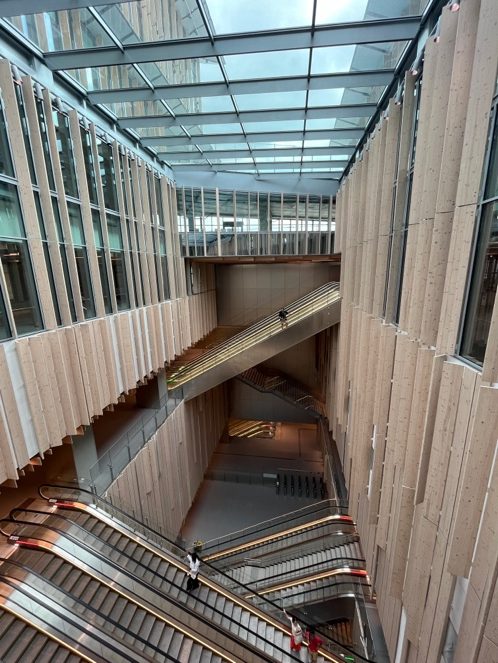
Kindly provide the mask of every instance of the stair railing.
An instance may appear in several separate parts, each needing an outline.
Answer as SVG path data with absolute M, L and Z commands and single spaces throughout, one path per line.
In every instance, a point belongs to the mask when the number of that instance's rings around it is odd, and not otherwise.
M 239 333 L 193 360 L 178 368 L 167 380 L 168 386 L 172 389 L 181 386 L 201 374 L 260 342 L 282 332 L 282 326 L 277 314 L 273 313 L 254 325 Z M 308 317 L 312 314 L 323 309 L 340 300 L 339 283 L 329 283 L 286 306 L 288 313 L 288 326 L 294 325 Z

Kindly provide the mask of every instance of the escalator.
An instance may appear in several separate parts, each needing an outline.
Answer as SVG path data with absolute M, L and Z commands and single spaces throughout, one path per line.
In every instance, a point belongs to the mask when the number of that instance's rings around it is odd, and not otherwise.
M 278 310 L 192 360 L 182 363 L 181 359 L 176 361 L 173 369 L 167 369 L 167 381 L 169 391 L 182 386 L 184 399 L 189 400 L 285 350 L 324 330 L 340 321 L 340 305 L 341 297 L 338 283 L 330 282 L 285 306 L 288 313 L 288 325 L 284 327 L 279 321 Z
M 251 588 L 236 582 L 204 559 L 200 574 L 201 588 L 191 595 L 185 593 L 185 550 L 121 511 L 116 507 L 84 490 L 67 487 L 44 486 L 39 490 L 44 500 L 12 512 L 11 526 L 24 527 L 41 527 L 59 537 L 66 549 L 72 544 L 76 556 L 84 559 L 91 554 L 95 557 L 102 573 L 109 577 L 116 577 L 121 587 L 133 583 L 136 596 L 154 606 L 163 613 L 170 614 L 173 608 L 189 612 L 189 624 L 195 619 L 201 620 L 195 633 L 203 633 L 202 628 L 217 629 L 217 634 L 210 634 L 215 643 L 233 639 L 237 644 L 243 643 L 249 653 L 245 655 L 245 661 L 258 660 L 297 661 L 289 652 L 289 629 L 282 612 L 282 606 L 262 598 L 257 606 L 245 599 L 245 595 L 251 594 Z M 332 639 L 325 637 L 319 661 L 341 661 L 352 652 Z M 367 660 L 359 656 L 356 660 Z

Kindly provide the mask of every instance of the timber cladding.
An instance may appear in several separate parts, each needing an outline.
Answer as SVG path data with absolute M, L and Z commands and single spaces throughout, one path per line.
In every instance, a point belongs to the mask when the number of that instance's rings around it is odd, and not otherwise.
M 476 209 L 498 67 L 498 14 L 495 0 L 461 1 L 459 12 L 444 8 L 438 38 L 427 41 L 421 81 L 408 71 L 403 100 L 392 101 L 364 151 L 337 193 L 337 246 L 342 252 L 341 292 L 343 299 L 335 379 L 328 407 L 334 434 L 343 458 L 352 516 L 357 520 L 391 658 L 410 663 L 440 663 L 450 618 L 457 634 L 453 663 L 498 661 L 498 463 L 494 462 L 498 435 L 498 306 L 496 302 L 482 372 L 464 363 L 456 356 L 474 237 Z

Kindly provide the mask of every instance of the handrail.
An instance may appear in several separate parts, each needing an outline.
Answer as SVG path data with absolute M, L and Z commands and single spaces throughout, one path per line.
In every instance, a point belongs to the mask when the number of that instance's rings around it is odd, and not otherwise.
M 235 335 L 175 370 L 166 380 L 171 389 L 181 386 L 201 373 L 231 358 L 243 350 L 282 331 L 281 324 L 276 314 L 272 313 L 253 325 Z M 339 283 L 332 282 L 324 285 L 285 307 L 289 313 L 289 326 L 296 324 L 313 312 L 321 310 L 327 306 L 340 300 Z
M 61 593 L 75 602 L 83 606 L 85 610 L 89 610 L 129 636 L 134 638 L 162 655 L 167 659 L 171 661 L 176 661 L 169 654 L 161 649 L 156 645 L 141 636 L 130 631 L 128 627 L 123 626 L 119 621 L 115 620 L 109 615 L 102 612 L 85 601 L 80 597 L 76 597 L 63 588 L 54 583 L 53 581 L 46 578 L 37 571 L 15 560 L 8 558 L 0 558 L 0 576 L 4 578 L 7 574 L 4 571 L 4 567 L 10 565 L 17 569 L 21 569 L 27 573 L 36 577 L 56 591 Z
M 329 513 L 333 513 L 332 508 L 336 506 L 338 514 L 342 508 L 347 508 L 347 505 L 337 504 L 338 500 L 333 498 L 329 498 L 283 514 L 259 522 L 254 525 L 231 532 L 223 536 L 204 541 L 203 550 L 221 546 L 226 538 L 231 543 L 236 540 L 257 534 L 281 524 L 288 524 L 295 520 L 306 516 L 315 514 L 325 509 L 330 509 Z M 351 525 L 355 525 L 351 518 Z
M 92 498 L 92 501 L 100 503 L 104 512 L 108 512 L 105 507 L 110 510 L 111 519 L 113 518 L 112 509 L 124 518 L 124 526 L 134 531 L 133 523 L 142 530 L 152 534 L 152 540 L 155 537 L 161 541 L 163 546 L 167 549 L 171 545 L 179 549 L 183 552 L 187 552 L 185 548 L 172 541 L 159 532 L 141 522 L 118 507 L 92 492 L 77 486 L 54 484 L 43 484 L 38 488 L 39 496 L 48 501 L 55 498 L 48 497 L 44 495 L 44 489 L 49 488 L 75 491 L 87 495 Z M 322 631 L 319 631 L 330 645 L 332 649 L 337 648 L 344 650 L 367 663 L 376 663 L 374 660 L 367 658 L 360 653 L 338 641 Z M 252 591 L 247 586 L 240 582 L 235 580 L 204 559 L 203 564 L 209 568 L 215 573 L 224 577 L 233 584 L 237 585 L 244 590 Z M 262 602 L 281 612 L 282 608 L 272 601 L 264 597 L 261 597 Z M 126 525 L 126 520 L 131 521 L 130 525 Z M 309 626 L 302 619 L 301 621 L 305 626 Z M 144 533 L 145 539 L 148 536 Z
M 55 527 L 49 526 L 42 523 L 36 523 L 4 519 L 0 519 L 0 528 L 5 523 L 15 524 L 24 528 L 31 527 L 35 529 L 40 528 L 59 533 L 72 544 L 91 552 L 92 556 L 108 564 L 135 582 L 139 579 L 139 583 L 145 586 L 146 582 L 139 578 L 134 578 L 130 572 L 117 565 L 79 540 Z M 183 623 L 180 627 L 174 624 L 178 620 L 165 612 L 160 615 L 154 605 L 152 612 L 156 618 L 164 622 L 175 630 L 181 630 L 189 637 L 203 646 L 227 660 L 232 660 L 218 650 L 216 644 L 209 642 L 204 634 L 199 640 L 199 634 L 192 631 L 191 627 L 186 627 Z M 212 623 L 201 615 L 195 613 L 184 605 L 168 596 L 164 595 L 151 585 L 147 585 L 147 589 L 154 594 L 159 594 L 167 601 L 175 605 L 212 629 L 221 633 L 244 648 L 254 649 L 253 647 L 234 634 L 223 630 L 217 625 Z M 151 602 L 147 600 L 146 604 L 127 595 L 134 593 L 125 587 L 126 593 L 121 592 L 120 585 L 115 583 L 104 571 L 91 566 L 87 562 L 83 562 L 84 566 L 90 566 L 93 573 L 97 572 L 106 578 L 109 582 L 100 578 L 100 582 L 120 594 L 127 600 L 147 612 L 151 613 L 151 608 L 147 607 Z M 78 564 L 73 563 L 62 556 L 68 554 L 64 548 L 54 544 L 40 535 L 32 536 L 25 537 L 31 542 L 36 541 L 48 543 L 52 546 L 51 552 L 62 557 L 67 562 L 78 568 Z M 258 655 L 267 658 L 266 653 L 258 651 Z M 75 562 L 83 563 L 77 557 Z M 135 637 L 133 633 L 129 632 L 131 636 Z M 78 524 L 71 522 L 72 526 Z M 46 515 L 46 512 L 38 512 Z M 56 549 L 63 551 L 58 553 Z
M 281 323 L 273 313 L 255 324 L 238 333 L 197 358 L 180 367 L 173 376 L 180 372 L 187 370 L 191 366 L 201 365 L 207 362 L 209 358 L 218 356 L 224 347 L 237 346 L 249 347 L 243 342 L 255 336 L 259 340 L 259 332 L 265 330 L 269 325 L 272 329 L 277 328 L 277 332 L 281 332 Z M 339 292 L 339 285 L 334 283 L 323 286 L 286 307 L 290 312 L 300 310 L 297 305 L 301 307 L 309 302 L 320 302 L 324 297 L 328 298 L 325 304 L 329 303 L 328 296 L 329 292 L 334 293 Z M 294 316 L 289 323 L 293 324 L 308 316 L 302 315 L 296 319 Z M 268 337 L 274 335 L 270 333 Z

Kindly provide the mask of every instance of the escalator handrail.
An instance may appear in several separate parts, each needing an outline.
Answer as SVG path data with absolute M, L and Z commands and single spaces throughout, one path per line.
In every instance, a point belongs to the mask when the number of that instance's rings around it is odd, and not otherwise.
M 122 514 L 125 518 L 131 520 L 145 530 L 150 532 L 156 537 L 163 540 L 168 544 L 166 547 L 173 546 L 186 554 L 187 550 L 157 531 L 141 522 L 137 519 L 91 491 L 72 485 L 50 484 L 46 483 L 39 486 L 38 491 L 41 498 L 49 501 L 55 498 L 48 498 L 43 493 L 43 488 L 53 488 L 57 489 L 77 491 L 91 496 L 94 501 L 100 502 Z M 364 656 L 352 648 L 345 646 L 339 641 L 320 631 L 321 635 L 334 645 L 346 650 L 367 663 L 376 663 L 375 661 Z M 208 562 L 203 559 L 203 564 L 211 568 L 214 572 L 223 576 L 229 580 L 232 584 L 236 584 L 245 590 L 251 591 L 245 584 L 235 580 Z M 283 609 L 274 602 L 261 596 L 262 600 L 280 613 Z M 125 522 L 121 524 L 126 528 L 132 528 Z M 301 620 L 304 626 L 308 629 L 310 625 Z M 115 517 L 110 514 L 108 514 L 111 519 Z M 138 534 L 146 539 L 148 537 Z
M 29 567 L 24 564 L 8 558 L 0 558 L 0 576 L 4 577 L 6 575 L 2 569 L 5 564 L 9 564 L 21 569 L 32 575 L 34 575 L 66 596 L 72 601 L 81 604 L 84 608 L 93 612 L 105 620 L 121 630 L 127 635 L 139 641 L 164 656 L 167 660 L 175 662 L 177 660 L 158 646 L 151 643 L 142 636 L 133 632 L 127 627 L 122 624 L 85 601 L 81 597 L 77 597 L 47 578 L 46 578 L 37 571 Z M 97 625 L 95 628 L 99 628 Z
M 340 557 L 313 563 L 299 568 L 298 571 L 303 572 L 329 563 L 329 569 L 333 571 L 337 565 L 337 567 L 350 566 L 351 563 L 354 564 L 358 563 L 363 565 L 356 567 L 350 567 L 356 570 L 365 570 L 365 558 L 359 558 L 349 557 Z M 285 571 L 278 573 L 272 574 L 271 579 L 279 578 L 279 577 L 293 574 L 296 571 Z M 248 582 L 247 586 L 257 585 L 270 579 L 268 577 Z M 294 579 L 299 580 L 299 576 Z
M 19 592 L 34 602 L 58 617 L 75 628 L 81 630 L 81 625 L 73 621 L 70 617 L 58 612 L 44 604 L 40 599 L 39 593 L 36 589 L 36 596 L 30 596 L 26 591 L 23 584 L 18 585 L 19 580 L 10 578 L 11 577 L 2 574 L 2 582 Z M 108 642 L 105 638 L 100 635 L 100 631 L 97 627 L 93 626 L 95 633 L 87 633 L 88 637 L 93 638 L 99 643 L 110 649 L 123 658 L 133 663 L 137 659 L 130 652 L 129 656 L 119 649 L 112 641 Z M 91 655 L 97 654 L 89 650 Z M 59 631 L 58 628 L 52 625 L 53 628 Z M 69 610 L 63 610 L 68 613 L 71 614 Z M 30 624 L 35 628 L 36 624 Z M 66 633 L 66 637 L 70 637 Z
M 126 569 L 101 553 L 67 532 L 53 525 L 6 518 L 0 520 L 0 532 L 2 523 L 7 522 L 37 528 L 43 528 L 53 531 L 66 538 L 72 543 L 77 545 L 120 572 L 132 580 L 146 586 L 149 591 L 160 596 L 197 619 L 243 646 L 257 652 L 258 656 L 265 658 L 269 661 L 274 661 L 265 652 L 251 645 L 231 631 L 224 631 L 221 626 L 214 623 L 195 611 L 187 604 L 179 601 L 164 593 L 140 577 L 135 576 Z M 167 579 L 141 562 L 136 560 L 112 544 L 99 539 L 103 543 L 136 564 L 143 567 L 152 574 L 160 578 L 181 591 L 183 587 Z M 58 514 L 49 514 L 45 512 L 27 509 L 16 508 L 9 512 L 24 511 L 56 517 L 65 520 L 71 525 L 98 539 L 99 538 L 77 523 Z M 245 625 L 243 629 L 252 635 L 284 653 L 288 653 L 279 647 L 273 642 L 260 635 Z M 223 618 L 235 623 L 241 628 L 239 623 L 234 619 L 226 615 L 220 610 L 197 597 L 196 600 L 215 612 L 219 613 Z M 93 570 L 105 575 L 110 581 L 114 580 L 102 571 L 94 568 Z M 44 541 L 42 537 L 29 536 Z M 241 596 L 236 598 L 241 601 Z M 248 606 L 249 612 L 252 606 Z M 134 633 L 128 632 L 134 637 Z
M 204 542 L 203 550 L 222 545 L 221 540 L 231 538 L 230 543 L 246 536 L 251 536 L 281 524 L 288 523 L 308 515 L 317 513 L 323 510 L 337 508 L 337 515 L 349 515 L 339 513 L 339 510 L 348 508 L 347 504 L 336 504 L 337 500 L 333 498 L 329 498 L 287 513 L 279 516 L 259 522 L 252 526 L 231 532 L 225 535 Z M 354 520 L 350 522 L 354 527 Z

